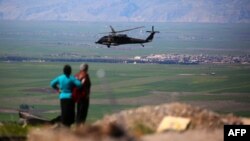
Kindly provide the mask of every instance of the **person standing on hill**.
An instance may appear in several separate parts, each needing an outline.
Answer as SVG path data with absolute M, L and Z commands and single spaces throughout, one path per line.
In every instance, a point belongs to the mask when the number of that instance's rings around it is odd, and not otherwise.
M 83 86 L 82 85 L 80 81 L 73 76 L 71 74 L 71 66 L 69 65 L 65 65 L 63 69 L 63 74 L 60 75 L 51 81 L 50 85 L 51 87 L 59 92 L 59 96 L 61 109 L 61 122 L 66 126 L 70 126 L 73 122 L 74 124 L 75 116 L 75 104 L 72 98 L 72 90 L 75 86 L 79 88 Z
M 77 124 L 84 123 L 85 123 L 87 117 L 89 105 L 90 98 L 88 97 L 90 96 L 91 84 L 90 78 L 88 72 L 88 64 L 81 64 L 80 67 L 80 71 L 76 74 L 75 75 L 76 78 L 81 81 L 82 85 L 82 87 L 80 88 L 75 88 L 73 91 L 73 97 L 76 103 L 77 103 L 77 107 L 76 122 Z

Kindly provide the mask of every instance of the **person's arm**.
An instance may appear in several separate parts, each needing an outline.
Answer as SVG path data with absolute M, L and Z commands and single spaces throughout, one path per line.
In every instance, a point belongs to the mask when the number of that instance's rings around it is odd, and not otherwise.
M 79 88 L 82 87 L 81 81 L 80 81 L 74 77 L 72 77 L 74 85 Z
M 85 81 L 85 79 L 84 77 L 81 81 L 82 86 L 83 85 Z
M 50 83 L 50 85 L 51 87 L 59 92 L 60 92 L 60 90 L 58 86 L 59 82 L 58 76 L 57 78 L 53 79 Z
M 84 77 L 86 77 L 86 73 L 79 73 L 76 77 L 79 81 L 80 79 L 82 86 L 84 83 L 86 78 Z

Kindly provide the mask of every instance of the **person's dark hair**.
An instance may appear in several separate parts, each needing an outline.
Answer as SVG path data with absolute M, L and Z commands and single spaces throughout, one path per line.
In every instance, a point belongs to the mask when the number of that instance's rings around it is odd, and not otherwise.
M 71 72 L 71 66 L 67 64 L 66 64 L 63 69 L 64 74 L 68 77 L 70 76 Z

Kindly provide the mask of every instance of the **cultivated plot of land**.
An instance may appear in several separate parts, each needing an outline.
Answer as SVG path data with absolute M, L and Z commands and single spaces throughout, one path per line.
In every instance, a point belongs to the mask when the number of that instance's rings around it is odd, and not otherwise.
M 168 65 L 146 64 L 108 64 L 90 63 L 90 74 L 93 86 L 91 96 L 91 102 L 88 120 L 93 121 L 102 117 L 103 115 L 125 109 L 136 107 L 143 105 L 152 105 L 171 102 L 184 102 L 214 110 L 215 111 L 225 113 L 231 113 L 244 116 L 250 116 L 250 66 L 248 65 Z M 51 118 L 59 114 L 59 104 L 58 95 L 49 86 L 50 81 L 55 77 L 62 73 L 62 68 L 65 63 L 26 63 L 2 62 L 0 73 L 1 80 L 0 85 L 0 121 L 16 120 L 18 118 L 15 110 L 19 109 L 20 105 L 25 104 L 29 105 L 31 111 L 44 117 Z M 73 73 L 77 72 L 80 63 L 70 63 L 73 69 Z

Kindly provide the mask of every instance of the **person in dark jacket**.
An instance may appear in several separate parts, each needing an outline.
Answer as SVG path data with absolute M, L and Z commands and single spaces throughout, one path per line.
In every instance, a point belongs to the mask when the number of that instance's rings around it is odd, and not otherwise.
M 75 116 L 75 104 L 72 98 L 72 90 L 75 86 L 79 88 L 83 86 L 82 85 L 80 81 L 73 76 L 71 74 L 71 66 L 69 65 L 65 65 L 63 69 L 63 74 L 60 75 L 51 81 L 50 86 L 54 89 L 55 89 L 59 92 L 59 96 L 61 109 L 61 122 L 66 126 L 70 126 L 73 122 L 74 124 Z
M 91 81 L 88 72 L 88 64 L 81 64 L 80 67 L 80 71 L 76 74 L 75 75 L 76 78 L 81 81 L 83 87 L 74 89 L 74 93 L 73 91 L 75 97 L 74 97 L 76 104 L 77 102 L 77 107 L 76 122 L 77 124 L 84 123 L 85 123 L 87 117 L 89 105 L 90 97 L 89 99 L 91 87 Z

